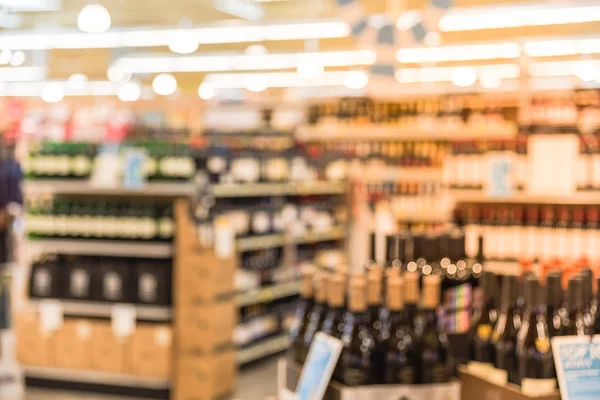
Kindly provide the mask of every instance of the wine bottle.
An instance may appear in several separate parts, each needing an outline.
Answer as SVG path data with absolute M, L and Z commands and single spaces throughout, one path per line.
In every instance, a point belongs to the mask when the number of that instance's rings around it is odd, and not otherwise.
M 582 281 L 583 292 L 584 310 L 584 318 L 586 326 L 591 327 L 593 324 L 596 311 L 597 304 L 594 298 L 593 289 L 593 271 L 589 268 L 583 268 L 580 272 L 580 277 Z
M 492 335 L 498 319 L 497 300 L 497 279 L 495 274 L 489 271 L 484 271 L 481 278 L 481 282 L 483 294 L 483 300 L 481 305 L 475 311 L 472 324 L 470 331 L 470 359 L 477 362 L 493 364 L 495 359 L 494 348 L 492 341 Z
M 381 339 L 382 329 L 382 322 L 381 318 L 382 308 L 382 273 L 377 269 L 370 272 L 367 277 L 367 303 L 368 305 L 366 315 L 367 325 L 372 336 L 375 342 L 372 354 L 372 363 L 374 370 L 374 376 L 377 377 L 377 383 L 383 383 L 384 375 L 384 369 L 383 371 L 385 352 L 384 344 Z
M 421 325 L 419 320 L 418 322 L 419 312 L 418 304 L 420 299 L 420 292 L 419 281 L 420 275 L 415 272 L 408 272 L 404 275 L 405 281 L 405 298 L 406 310 L 410 325 L 414 330 L 416 327 L 416 325 Z
M 598 306 L 596 310 L 595 321 L 593 327 L 593 332 L 595 335 L 600 334 L 600 276 L 596 277 L 597 286 L 596 302 Z
M 552 271 L 547 275 L 546 280 L 547 317 L 550 337 L 559 336 L 562 332 L 562 325 L 561 310 L 564 304 L 564 295 L 562 287 L 562 275 L 560 271 Z
M 321 327 L 321 332 L 339 339 L 342 335 L 344 331 L 343 325 L 344 321 L 345 278 L 338 274 L 331 276 L 328 283 L 327 298 L 328 309 L 325 318 Z
M 567 335 L 584 336 L 591 333 L 585 321 L 584 294 L 583 280 L 579 277 L 572 277 L 569 281 L 567 301 L 566 308 L 567 312 L 563 321 L 563 335 Z
M 295 320 L 296 322 L 290 332 L 291 338 L 293 345 L 293 357 L 294 361 L 303 364 L 305 355 L 307 354 L 307 349 L 305 348 L 304 337 L 308 326 L 310 322 L 311 313 L 314 306 L 313 280 L 314 276 L 314 271 L 311 269 L 306 269 L 302 271 L 302 278 L 300 296 L 301 294 L 301 301 L 296 310 Z
M 438 323 L 437 310 L 440 303 L 441 291 L 440 285 L 441 281 L 440 277 L 433 275 L 423 277 L 423 297 L 422 301 L 423 327 L 421 336 L 418 347 L 420 357 L 418 374 L 420 383 L 426 384 L 447 382 L 450 378 L 452 373 L 451 369 L 452 367 L 447 336 Z
M 546 387 L 550 385 L 556 385 L 554 366 L 549 333 L 546 317 L 546 312 L 540 284 L 537 278 L 529 276 L 525 284 L 526 309 L 517 341 L 516 355 L 519 373 L 519 381 L 524 390 L 538 387 Z
M 515 384 L 519 384 L 519 378 L 515 354 L 516 345 L 518 332 L 521 326 L 521 318 L 517 307 L 518 289 L 518 280 L 517 276 L 505 275 L 502 280 L 501 308 L 496 327 L 492 336 L 492 341 L 495 351 L 495 367 L 507 371 L 508 381 Z
M 366 284 L 363 276 L 354 276 L 350 284 L 349 310 L 346 314 L 344 325 L 346 326 L 342 336 L 343 348 L 340 356 L 339 367 L 343 383 L 349 386 L 359 386 L 372 384 L 376 382 L 375 370 L 372 361 L 372 354 L 375 344 L 375 339 L 372 335 L 368 325 L 366 310 L 367 309 L 366 292 Z
M 404 308 L 404 282 L 402 278 L 398 277 L 390 277 L 387 283 L 387 307 L 389 311 L 389 316 L 384 323 L 381 338 L 385 345 L 384 367 L 386 384 L 413 384 L 417 383 L 417 377 L 418 355 L 416 352 L 413 334 L 407 314 Z
M 305 354 L 301 357 L 305 359 L 314 338 L 314 336 L 319 330 L 324 320 L 327 310 L 327 274 L 323 272 L 316 274 L 315 283 L 315 303 L 308 317 L 308 324 L 304 336 L 304 342 L 303 346 L 305 350 Z

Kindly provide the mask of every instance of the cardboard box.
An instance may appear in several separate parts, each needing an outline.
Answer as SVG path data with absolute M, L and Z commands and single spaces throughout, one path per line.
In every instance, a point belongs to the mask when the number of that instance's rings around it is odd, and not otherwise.
M 230 345 L 233 339 L 233 334 L 238 322 L 238 309 L 233 299 L 227 301 L 207 303 L 201 303 L 194 306 L 177 307 L 175 322 L 177 337 L 176 347 L 178 352 L 207 352 Z
M 175 303 L 176 307 L 184 307 L 187 305 L 192 305 L 199 301 L 208 301 L 234 293 L 235 289 L 234 284 L 234 279 L 237 268 L 237 258 L 233 257 L 229 259 L 221 259 L 216 256 L 212 250 L 206 250 L 202 251 L 190 251 L 183 254 L 179 253 L 176 258 L 173 282 L 174 282 L 173 290 Z
M 237 364 L 234 351 L 225 351 L 225 352 L 206 354 L 208 355 L 179 355 L 177 361 L 172 400 L 213 400 L 217 397 L 223 396 L 232 392 L 234 388 L 237 371 Z
M 331 382 L 322 400 L 396 400 L 400 399 L 421 400 L 461 400 L 461 383 L 456 380 L 451 382 L 440 384 L 408 385 L 382 385 L 350 387 L 335 382 Z M 295 392 L 301 373 L 301 366 L 298 364 L 285 359 L 281 359 L 278 365 L 278 375 L 279 389 L 278 398 L 283 399 L 293 398 L 291 393 Z M 484 400 L 480 398 L 476 400 Z
M 171 378 L 171 367 L 173 354 L 172 349 L 172 330 L 170 326 L 166 325 L 142 324 L 138 324 L 132 338 L 131 351 L 131 373 L 137 376 L 161 378 Z
M 15 318 L 16 352 L 18 362 L 24 365 L 37 366 L 46 366 L 50 367 L 55 366 L 53 343 L 54 339 L 52 333 L 43 333 L 41 329 L 37 312 L 24 312 L 19 314 Z
M 466 366 L 458 366 L 459 376 L 462 382 L 462 399 L 465 400 L 550 400 L 560 400 L 561 398 L 558 390 L 554 393 L 550 395 L 533 397 L 523 394 L 518 386 L 513 384 L 499 385 L 490 382 L 468 372 Z
M 88 349 L 91 357 L 91 369 L 97 371 L 116 373 L 130 373 L 130 356 L 131 346 L 130 339 L 118 337 L 114 334 L 109 322 L 97 322 L 93 324 L 92 339 L 93 345 Z
M 95 345 L 91 342 L 93 327 L 92 322 L 84 320 L 65 320 L 62 326 L 55 334 L 55 347 L 54 345 L 56 366 L 62 368 L 87 370 L 91 368 L 92 363 L 89 354 L 89 348 Z

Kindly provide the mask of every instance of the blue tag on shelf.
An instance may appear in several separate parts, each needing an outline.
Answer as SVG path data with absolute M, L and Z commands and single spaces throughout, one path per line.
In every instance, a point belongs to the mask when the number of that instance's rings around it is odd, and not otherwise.
M 510 197 L 513 193 L 513 180 L 512 178 L 513 162 L 512 158 L 506 153 L 500 153 L 496 154 L 488 154 L 488 165 L 487 194 L 491 197 Z
M 132 148 L 130 149 L 126 149 L 123 154 L 123 186 L 126 188 L 142 188 L 146 183 L 146 177 L 144 173 L 144 167 L 146 159 L 146 155 L 145 151 L 141 149 Z
M 562 400 L 595 400 L 600 399 L 600 334 L 593 337 L 557 337 L 552 339 L 552 347 Z

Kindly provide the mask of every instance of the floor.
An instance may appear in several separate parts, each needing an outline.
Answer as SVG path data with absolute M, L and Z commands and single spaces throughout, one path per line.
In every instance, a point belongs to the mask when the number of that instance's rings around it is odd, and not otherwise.
M 276 400 L 277 386 L 277 357 L 244 368 L 240 373 L 236 393 L 231 398 L 231 400 Z M 38 389 L 28 389 L 24 400 L 130 400 L 130 398 L 93 395 L 88 395 L 77 392 L 63 392 Z

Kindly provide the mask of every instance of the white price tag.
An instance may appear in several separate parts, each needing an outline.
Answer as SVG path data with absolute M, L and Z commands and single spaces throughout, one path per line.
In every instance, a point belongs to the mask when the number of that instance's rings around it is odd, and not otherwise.
M 135 329 L 136 325 L 136 310 L 135 306 L 126 304 L 117 304 L 112 307 L 111 312 L 111 323 L 112 329 L 115 335 L 119 337 L 127 337 L 132 335 Z
M 214 230 L 215 234 L 215 241 L 214 246 L 217 257 L 223 259 L 231 258 L 233 256 L 235 249 L 235 234 L 232 226 L 226 216 L 215 220 Z
M 63 322 L 63 306 L 61 302 L 57 300 L 41 300 L 39 305 L 40 317 L 40 328 L 43 334 L 46 335 L 57 330 L 62 326 Z

